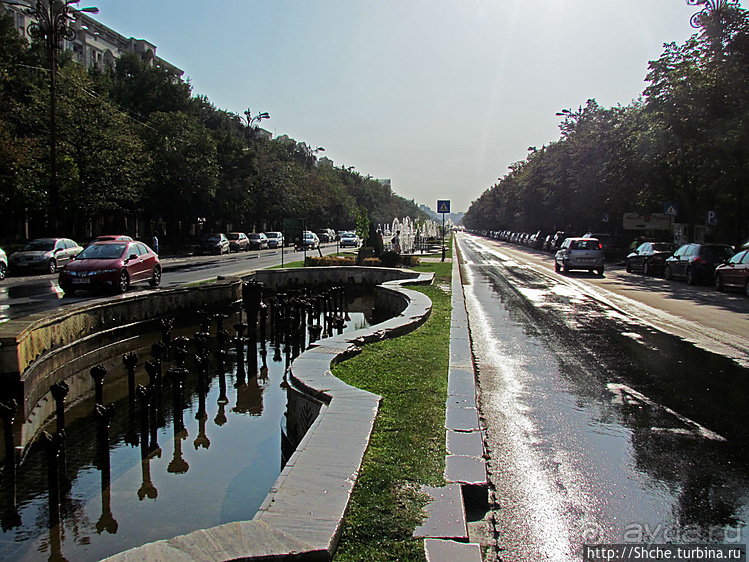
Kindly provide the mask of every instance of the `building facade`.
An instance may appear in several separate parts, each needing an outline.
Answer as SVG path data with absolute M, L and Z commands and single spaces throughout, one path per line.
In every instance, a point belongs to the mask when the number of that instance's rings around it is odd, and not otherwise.
M 180 77 L 184 74 L 182 70 L 157 56 L 155 45 L 143 39 L 128 38 L 100 23 L 85 13 L 69 7 L 71 18 L 68 26 L 75 31 L 75 40 L 63 40 L 63 50 L 72 52 L 74 59 L 87 67 L 103 69 L 107 66 L 113 66 L 115 61 L 127 53 L 136 53 L 150 66 L 156 66 L 166 70 L 175 77 Z M 37 0 L 15 0 L 11 2 L 0 0 L 0 11 L 7 13 L 13 18 L 15 27 L 21 36 L 30 42 L 29 27 L 37 21 L 32 13 Z

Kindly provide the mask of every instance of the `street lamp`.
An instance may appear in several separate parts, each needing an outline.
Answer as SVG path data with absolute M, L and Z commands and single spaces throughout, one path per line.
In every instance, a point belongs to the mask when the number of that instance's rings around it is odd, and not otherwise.
M 246 121 L 247 127 L 247 132 L 246 134 L 249 148 L 251 138 L 252 140 L 254 134 L 254 130 L 257 124 L 264 119 L 269 119 L 270 117 L 269 113 L 265 112 L 259 113 L 253 117 L 250 109 L 247 109 L 244 113 Z
M 712 12 L 720 10 L 729 6 L 735 6 L 739 4 L 739 0 L 686 0 L 687 4 L 691 6 L 695 6 L 700 5 L 704 6 L 702 10 L 696 13 L 691 17 L 690 22 L 691 26 L 697 29 L 703 27 L 702 18 Z
M 58 52 L 62 50 L 64 40 L 72 41 L 76 39 L 76 31 L 68 25 L 70 20 L 75 18 L 76 12 L 98 13 L 98 8 L 90 7 L 79 9 L 74 8 L 71 4 L 77 4 L 80 0 L 37 0 L 32 8 L 19 3 L 11 4 L 25 7 L 24 12 L 34 18 L 35 22 L 30 24 L 27 29 L 30 36 L 43 42 L 48 55 L 50 70 L 50 180 L 49 201 L 50 215 L 56 228 L 58 224 L 59 194 L 59 188 L 57 184 L 56 146 L 56 84 L 57 58 Z

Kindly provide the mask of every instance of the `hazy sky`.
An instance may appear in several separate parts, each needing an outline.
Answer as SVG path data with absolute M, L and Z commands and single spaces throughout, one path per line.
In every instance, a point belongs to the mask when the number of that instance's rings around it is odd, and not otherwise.
M 182 68 L 197 94 L 205 95 L 219 108 L 238 113 L 268 111 L 272 118 L 261 125 L 275 134 L 286 134 L 313 147 L 321 146 L 337 166 L 353 166 L 363 175 L 391 179 L 394 192 L 436 209 L 436 199 L 451 199 L 453 212 L 462 211 L 507 171 L 509 164 L 526 158 L 528 146 L 540 146 L 559 138 L 559 109 L 579 107 L 592 97 L 605 107 L 628 104 L 644 90 L 648 62 L 659 57 L 666 42 L 683 43 L 694 31 L 688 22 L 695 9 L 682 0 L 322 0 L 180 0 L 82 0 L 80 7 L 95 5 L 101 10 L 95 18 L 124 35 L 148 40 L 157 46 L 157 55 Z

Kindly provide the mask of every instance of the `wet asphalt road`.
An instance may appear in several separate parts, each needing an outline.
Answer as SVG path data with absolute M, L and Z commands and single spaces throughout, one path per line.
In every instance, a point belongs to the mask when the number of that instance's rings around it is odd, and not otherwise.
M 490 559 L 508 561 L 549 561 L 582 560 L 582 545 L 594 543 L 747 543 L 749 507 L 749 408 L 749 371 L 744 364 L 741 334 L 726 333 L 725 339 L 732 342 L 725 355 L 704 350 L 712 344 L 697 346 L 676 335 L 663 332 L 645 319 L 640 307 L 617 298 L 600 283 L 584 276 L 565 277 L 523 261 L 517 251 L 461 234 L 462 276 L 479 379 L 481 414 L 486 427 L 490 477 L 495 502 L 490 517 L 496 543 Z
M 146 283 L 134 284 L 127 292 L 156 291 L 166 288 L 213 279 L 219 276 L 240 276 L 247 275 L 258 269 L 281 265 L 281 252 L 276 249 L 234 253 L 217 256 L 196 256 L 162 257 L 163 276 L 161 286 L 153 289 Z M 29 273 L 25 275 L 13 275 L 6 278 L 0 285 L 0 323 L 37 313 L 55 309 L 82 301 L 90 302 L 100 299 L 122 298 L 110 294 L 92 291 L 79 291 L 73 296 L 64 296 L 57 282 L 58 274 Z M 296 252 L 291 248 L 285 248 L 283 256 L 284 264 L 304 260 L 305 252 Z M 322 248 L 323 255 L 336 252 L 336 244 L 325 244 Z M 315 250 L 306 252 L 307 256 L 317 256 L 319 252 Z

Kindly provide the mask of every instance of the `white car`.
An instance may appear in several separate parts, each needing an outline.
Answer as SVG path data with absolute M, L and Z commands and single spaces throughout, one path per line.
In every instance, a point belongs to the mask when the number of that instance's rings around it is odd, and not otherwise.
M 558 274 L 561 270 L 566 273 L 572 269 L 587 270 L 592 273 L 594 270 L 599 276 L 604 274 L 604 254 L 602 244 L 598 239 L 592 238 L 566 238 L 555 255 L 555 270 Z
M 351 247 L 358 248 L 360 244 L 360 239 L 355 233 L 351 232 L 342 232 L 340 235 L 340 248 Z
M 0 280 L 2 280 L 6 277 L 8 266 L 7 256 L 4 250 L 0 249 Z
M 265 234 L 268 240 L 268 247 L 273 249 L 278 248 L 282 248 L 284 245 L 284 237 L 282 232 L 274 231 L 266 232 Z

